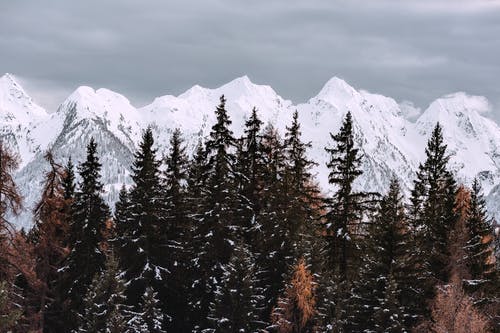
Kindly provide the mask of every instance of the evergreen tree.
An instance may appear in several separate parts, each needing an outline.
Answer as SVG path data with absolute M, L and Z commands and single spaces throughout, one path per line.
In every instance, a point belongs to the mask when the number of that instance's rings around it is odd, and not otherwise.
M 160 309 L 160 307 L 157 292 L 156 293 L 152 287 L 147 287 L 144 293 L 141 298 L 140 307 L 140 312 L 136 313 L 130 321 L 131 327 L 131 332 L 138 333 L 162 333 L 167 332 L 162 329 L 162 324 L 164 321 L 164 316 Z
M 412 269 L 412 250 L 409 246 L 408 221 L 405 211 L 400 188 L 396 179 L 391 181 L 388 193 L 382 198 L 375 218 L 369 229 L 361 269 L 360 277 L 355 284 L 353 301 L 356 303 L 354 315 L 351 323 L 353 330 L 376 332 L 409 332 L 415 321 L 407 305 L 416 295 L 413 289 L 413 279 L 415 273 Z
M 81 179 L 72 208 L 72 216 L 71 233 L 75 240 L 71 251 L 65 262 L 65 266 L 62 270 L 63 278 L 62 284 L 65 288 L 68 302 L 66 306 L 66 315 L 71 326 L 75 324 L 74 316 L 81 311 L 83 305 L 82 296 L 86 294 L 94 276 L 103 270 L 105 262 L 105 255 L 101 248 L 103 240 L 102 232 L 109 217 L 109 209 L 101 196 L 104 187 L 100 181 L 101 165 L 97 156 L 97 145 L 92 138 L 87 147 L 87 159 L 78 167 Z
M 126 300 L 125 294 L 125 286 L 123 280 L 119 277 L 118 262 L 113 253 L 110 253 L 107 258 L 106 267 L 104 271 L 96 275 L 84 299 L 84 309 L 80 317 L 80 323 L 78 332 L 106 332 L 107 328 L 115 330 L 119 327 L 124 329 L 120 332 L 125 332 L 126 326 L 127 308 L 125 304 Z
M 369 207 L 370 200 L 368 193 L 354 191 L 353 186 L 354 181 L 362 174 L 361 165 L 362 157 L 355 145 L 352 116 L 348 111 L 338 134 L 329 134 L 334 142 L 334 147 L 325 149 L 330 155 L 330 159 L 327 165 L 330 170 L 329 177 L 329 183 L 334 186 L 334 193 L 332 197 L 325 200 L 327 213 L 326 211 L 324 230 L 323 234 L 325 247 L 324 252 L 326 257 L 320 292 L 321 297 L 320 301 L 323 314 L 326 322 L 334 327 L 335 332 L 343 332 L 348 322 L 349 292 L 353 283 L 357 278 L 360 254 L 360 246 L 359 241 L 364 232 L 362 223 L 363 215 Z
M 259 318 L 262 310 L 263 298 L 261 291 L 258 287 L 258 277 L 259 271 L 255 264 L 253 256 L 247 246 L 240 242 L 235 248 L 232 256 L 228 264 L 223 267 L 222 284 L 217 288 L 215 299 L 210 308 L 209 318 L 212 322 L 213 329 L 209 331 L 220 333 L 253 332 L 263 328 Z
M 160 163 L 156 157 L 156 151 L 153 147 L 154 143 L 152 131 L 149 126 L 143 133 L 139 149 L 135 154 L 135 160 L 132 167 L 132 179 L 134 183 L 128 195 L 122 194 L 120 205 L 130 203 L 128 212 L 122 211 L 119 205 L 119 218 L 125 221 L 117 221 L 117 235 L 116 240 L 119 245 L 117 249 L 122 273 L 127 285 L 126 296 L 130 305 L 137 306 L 147 287 L 153 286 L 157 288 L 164 283 L 167 271 L 162 265 L 165 256 L 169 255 L 165 250 L 164 234 L 165 228 L 164 214 L 165 210 L 163 202 L 159 167 Z
M 64 168 L 64 174 L 62 184 L 64 191 L 65 198 L 66 200 L 75 198 L 74 197 L 75 191 L 75 181 L 74 168 L 71 157 L 70 157 L 65 167 Z
M 195 256 L 193 266 L 198 272 L 192 288 L 197 288 L 201 294 L 192 306 L 198 317 L 195 321 L 196 329 L 208 328 L 210 324 L 207 320 L 209 306 L 214 300 L 215 291 L 219 285 L 219 279 L 222 274 L 224 265 L 228 263 L 232 253 L 235 242 L 235 237 L 238 233 L 238 228 L 235 224 L 236 216 L 235 209 L 237 205 L 235 176 L 233 168 L 235 162 L 234 149 L 235 141 L 229 127 L 231 123 L 225 109 L 225 99 L 223 95 L 220 99 L 220 103 L 215 112 L 217 120 L 213 126 L 206 144 L 206 154 L 207 162 L 202 176 L 206 179 L 202 194 L 202 208 L 196 216 L 196 229 L 194 237 L 196 258 Z
M 468 234 L 467 241 L 465 247 L 465 259 L 471 279 L 465 281 L 465 287 L 471 291 L 477 291 L 481 289 L 488 294 L 488 285 L 491 283 L 495 273 L 495 265 L 493 249 L 493 232 L 491 229 L 491 224 L 486 215 L 486 204 L 481 192 L 481 187 L 478 180 L 474 179 L 472 186 L 471 197 L 466 222 L 466 227 Z
M 241 222 L 240 224 L 243 236 L 247 243 L 251 244 L 255 244 L 254 236 L 256 219 L 260 212 L 261 206 L 261 197 L 263 184 L 264 160 L 262 145 L 262 136 L 260 132 L 262 123 L 257 114 L 257 109 L 253 108 L 250 118 L 245 123 L 244 135 L 240 141 L 240 148 L 238 154 L 237 167 L 239 174 L 239 193 Z
M 188 215 L 188 206 L 186 182 L 188 161 L 180 130 L 176 128 L 170 140 L 170 150 L 166 160 L 164 194 L 166 206 L 165 215 L 165 241 L 170 255 L 165 257 L 164 264 L 170 273 L 164 288 L 160 289 L 160 300 L 165 299 L 165 311 L 171 315 L 173 319 L 168 326 L 168 330 L 179 332 L 189 330 L 189 323 L 185 321 L 189 312 L 187 295 L 191 290 L 189 275 L 189 261 L 191 257 L 190 248 L 191 244 L 191 227 Z
M 10 332 L 11 329 L 15 328 L 22 315 L 22 311 L 13 307 L 13 303 L 11 299 L 10 294 L 9 288 L 6 281 L 0 281 L 0 331 L 5 332 Z
M 298 112 L 294 111 L 292 122 L 286 129 L 284 144 L 284 149 L 286 161 L 284 173 L 284 190 L 286 194 L 289 205 L 286 211 L 287 238 L 291 248 L 290 256 L 292 260 L 290 264 L 294 262 L 298 257 L 303 256 L 311 257 L 309 252 L 311 245 L 308 241 L 315 237 L 313 221 L 315 217 L 312 209 L 316 202 L 317 188 L 313 185 L 313 181 L 310 169 L 315 163 L 307 158 L 306 153 L 311 146 L 311 142 L 305 143 L 301 140 L 301 134 L 300 124 L 298 120 Z
M 261 192 L 261 201 L 262 205 L 259 214 L 255 216 L 254 230 L 253 231 L 255 239 L 253 246 L 256 257 L 256 263 L 261 269 L 259 286 L 263 291 L 266 304 L 261 316 L 261 321 L 268 321 L 272 310 L 276 303 L 279 295 L 282 291 L 291 265 L 290 244 L 288 240 L 288 228 L 285 216 L 288 206 L 287 196 L 284 190 L 283 177 L 285 170 L 285 155 L 282 141 L 273 125 L 268 125 L 263 132 L 262 141 L 263 159 L 265 168 L 263 174 L 263 186 Z
M 454 227 L 457 216 L 455 212 L 456 187 L 454 179 L 451 173 L 447 168 L 449 157 L 446 153 L 446 146 L 443 139 L 442 129 L 439 123 L 435 127 L 429 140 L 425 151 L 427 157 L 425 162 L 419 166 L 411 200 L 411 212 L 416 255 L 414 262 L 416 269 L 420 272 L 420 276 L 417 280 L 422 294 L 418 298 L 420 305 L 416 304 L 415 309 L 425 309 L 426 302 L 432 298 L 434 293 L 434 285 L 440 281 L 445 282 L 449 279 L 450 261 L 451 257 L 449 239 L 450 232 Z

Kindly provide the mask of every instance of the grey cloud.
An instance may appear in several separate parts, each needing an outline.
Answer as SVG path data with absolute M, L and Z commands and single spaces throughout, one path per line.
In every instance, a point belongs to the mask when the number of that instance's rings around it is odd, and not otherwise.
M 317 1 L 237 1 L 221 0 L 199 1 L 102 1 L 90 0 L 82 2 L 58 1 L 45 2 L 33 1 L 6 1 L 0 4 L 0 72 L 11 72 L 23 78 L 34 97 L 40 96 L 51 110 L 56 107 L 56 96 L 61 98 L 79 85 L 104 86 L 125 94 L 137 105 L 146 103 L 156 96 L 168 93 L 178 94 L 196 83 L 213 88 L 246 73 L 253 81 L 272 85 L 283 97 L 300 102 L 312 97 L 331 76 L 338 75 L 357 87 L 391 96 L 399 100 L 410 100 L 422 108 L 441 95 L 460 90 L 487 96 L 498 110 L 500 105 L 500 87 L 497 83 L 500 67 L 497 56 L 500 52 L 500 9 L 498 1 L 459 0 L 363 1 L 359 0 Z M 499 111 L 490 114 L 500 119 Z

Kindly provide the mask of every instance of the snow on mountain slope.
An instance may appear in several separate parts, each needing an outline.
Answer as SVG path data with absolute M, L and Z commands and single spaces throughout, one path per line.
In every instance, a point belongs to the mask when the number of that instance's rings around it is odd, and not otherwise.
M 413 118 L 418 112 L 387 97 L 355 89 L 341 79 L 335 77 L 328 81 L 318 94 L 305 103 L 295 105 L 279 96 L 271 87 L 252 83 L 248 77 L 243 76 L 215 89 L 211 89 L 195 86 L 178 96 L 168 95 L 156 98 L 152 103 L 136 109 L 124 96 L 106 89 L 95 90 L 89 87 L 80 87 L 63 102 L 55 113 L 49 114 L 35 104 L 9 74 L 0 79 L 0 134 L 17 148 L 23 159 L 23 165 L 16 177 L 26 199 L 26 207 L 30 209 L 39 196 L 43 172 L 47 167 L 42 154 L 49 147 L 63 164 L 71 155 L 76 165 L 85 158 L 85 147 L 92 136 L 96 139 L 103 168 L 102 181 L 106 186 L 108 203 L 113 204 L 122 183 L 130 183 L 129 169 L 143 129 L 150 125 L 156 134 L 160 157 L 168 152 L 170 135 L 176 127 L 182 128 L 190 153 L 200 138 L 207 136 L 215 120 L 214 111 L 219 102 L 219 97 L 224 94 L 235 135 L 241 135 L 244 123 L 255 105 L 264 123 L 271 123 L 283 133 L 290 121 L 294 109 L 298 110 L 304 139 L 313 145 L 308 155 L 319 164 L 314 170 L 319 184 L 325 192 L 332 190 L 327 181 L 328 171 L 325 165 L 328 159 L 324 147 L 332 143 L 329 133 L 337 133 L 347 111 L 352 113 L 357 142 L 364 156 L 362 168 L 364 173 L 356 183 L 357 188 L 372 191 L 385 191 L 391 178 L 396 176 L 407 191 L 411 188 L 414 175 L 419 163 L 424 159 L 424 149 L 428 137 L 437 120 L 443 125 L 445 138 L 452 154 L 451 165 L 461 181 L 469 182 L 475 176 L 479 177 L 487 193 L 491 192 L 488 202 L 492 213 L 500 213 L 493 198 L 500 197 L 500 128 L 481 114 L 490 108 L 485 98 L 458 93 L 442 97 L 431 104 L 414 123 L 407 120 L 409 112 Z M 19 226 L 28 226 L 30 222 L 29 211 L 18 220 Z
M 442 125 L 444 139 L 448 147 L 448 151 L 451 156 L 450 165 L 453 171 L 457 174 L 460 181 L 470 184 L 473 177 L 478 177 L 481 181 L 484 191 L 488 194 L 494 185 L 500 183 L 500 127 L 493 121 L 480 114 L 490 111 L 490 105 L 484 97 L 476 96 L 470 96 L 464 93 L 454 93 L 435 100 L 424 113 L 417 120 L 416 127 L 423 136 L 428 137 L 438 120 Z
M 2 140 L 18 153 L 21 160 L 21 167 L 25 166 L 33 157 L 37 153 L 46 149 L 53 136 L 51 133 L 44 133 L 40 132 L 44 122 L 50 117 L 42 107 L 36 105 L 11 74 L 6 74 L 0 78 L 0 136 Z M 52 126 L 56 131 L 60 130 L 55 122 Z

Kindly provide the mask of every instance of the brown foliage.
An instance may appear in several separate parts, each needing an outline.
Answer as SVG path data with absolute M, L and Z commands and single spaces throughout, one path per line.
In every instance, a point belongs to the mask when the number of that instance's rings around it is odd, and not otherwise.
M 313 320 L 316 314 L 316 293 L 315 295 L 316 285 L 313 276 L 307 267 L 304 259 L 300 259 L 294 268 L 293 276 L 282 297 L 279 298 L 277 305 L 273 310 L 271 317 L 273 325 L 279 333 L 299 333 L 314 332 L 314 327 Z
M 451 284 L 439 288 L 431 307 L 431 311 L 432 321 L 424 322 L 413 331 L 418 332 L 452 333 L 483 333 L 490 332 L 488 320 L 478 309 L 474 307 L 472 299 L 465 294 L 461 287 L 458 278 L 454 277 Z

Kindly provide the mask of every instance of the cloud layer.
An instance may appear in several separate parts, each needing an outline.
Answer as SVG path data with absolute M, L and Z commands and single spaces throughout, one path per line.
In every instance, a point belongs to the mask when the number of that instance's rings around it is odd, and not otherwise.
M 304 101 L 316 94 L 331 76 L 340 76 L 356 87 L 410 101 L 422 108 L 439 96 L 456 91 L 486 96 L 497 110 L 500 103 L 500 62 L 500 6 L 498 1 L 422 0 L 395 1 L 387 0 L 302 1 L 294 0 L 262 1 L 209 0 L 199 1 L 123 0 L 105 1 L 89 0 L 80 2 L 57 0 L 47 2 L 33 1 L 4 1 L 0 3 L 0 72 L 10 72 L 20 77 L 29 92 L 48 109 L 54 109 L 63 98 L 79 85 L 103 86 L 130 96 L 135 105 L 145 104 L 155 96 L 168 93 L 179 94 L 196 83 L 213 88 L 246 73 L 254 82 L 270 84 L 284 97 L 297 102 Z M 499 111 L 491 113 L 500 119 Z

